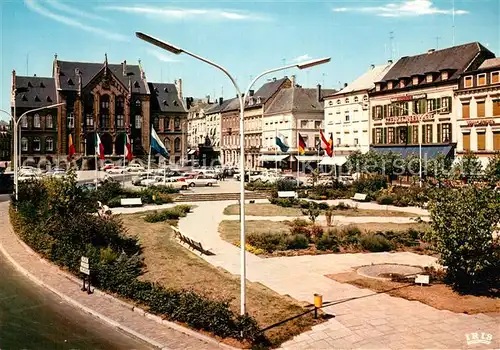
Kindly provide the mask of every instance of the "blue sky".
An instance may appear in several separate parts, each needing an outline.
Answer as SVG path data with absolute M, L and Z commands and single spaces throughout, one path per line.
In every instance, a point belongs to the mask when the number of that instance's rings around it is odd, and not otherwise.
M 338 88 L 342 83 L 352 81 L 372 64 L 380 64 L 391 58 L 421 53 L 430 48 L 441 48 L 477 40 L 499 56 L 500 52 L 500 0 L 433 0 L 311 1 L 302 0 L 244 1 L 124 1 L 4 0 L 0 2 L 1 24 L 1 62 L 0 108 L 9 110 L 11 74 L 12 68 L 20 75 L 50 76 L 55 52 L 63 60 L 103 62 L 105 52 L 110 62 L 118 63 L 126 59 L 128 63 L 136 63 L 140 58 L 149 81 L 165 82 L 183 78 L 184 96 L 202 97 L 206 95 L 229 98 L 236 94 L 228 80 L 221 72 L 188 56 L 169 54 L 135 38 L 134 31 L 141 31 L 165 40 L 222 64 L 236 77 L 240 87 L 244 90 L 252 77 L 265 70 L 300 60 L 331 56 L 332 62 L 306 71 L 289 70 L 275 76 L 296 74 L 299 85 L 312 87 L 319 83 L 328 88 Z M 390 31 L 393 36 L 391 49 Z

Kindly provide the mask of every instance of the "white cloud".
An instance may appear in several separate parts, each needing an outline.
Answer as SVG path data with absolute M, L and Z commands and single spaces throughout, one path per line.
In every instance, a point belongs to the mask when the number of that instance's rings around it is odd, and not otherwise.
M 104 21 L 108 22 L 110 20 L 108 19 L 95 14 L 83 11 L 73 7 L 67 5 L 67 4 L 59 2 L 58 0 L 46 0 L 47 3 L 52 7 L 57 10 L 70 14 L 84 18 L 94 20 Z
M 464 10 L 458 10 L 451 8 L 443 9 L 445 8 L 439 8 L 433 4 L 433 1 L 427 0 L 405 0 L 397 3 L 390 3 L 380 6 L 347 7 L 339 8 L 333 8 L 333 12 L 352 12 L 372 14 L 382 17 L 411 17 L 429 15 L 435 15 L 439 14 L 444 15 L 462 15 L 470 13 Z
M 187 19 L 204 20 L 202 19 L 219 20 L 248 21 L 269 20 L 266 16 L 254 13 L 232 10 L 210 9 L 191 9 L 167 7 L 157 7 L 141 6 L 103 6 L 99 8 L 104 9 L 123 12 L 126 13 L 141 14 L 151 16 L 160 19 L 182 19 L 189 20 Z
M 159 60 L 163 62 L 167 62 L 171 63 L 174 62 L 178 62 L 180 61 L 176 59 L 159 51 L 155 49 L 150 48 L 146 50 L 148 51 L 147 52 L 155 57 Z
M 61 15 L 57 14 L 46 9 L 42 7 L 34 0 L 24 0 L 25 5 L 30 9 L 35 12 L 41 15 L 52 19 L 53 20 L 78 29 L 105 37 L 111 40 L 123 41 L 127 41 L 129 39 L 127 37 L 120 34 L 110 32 L 106 30 L 96 27 L 82 23 L 80 21 Z
M 291 60 L 294 62 L 301 62 L 305 61 L 310 60 L 313 58 L 308 55 L 309 54 L 306 54 L 299 56 Z

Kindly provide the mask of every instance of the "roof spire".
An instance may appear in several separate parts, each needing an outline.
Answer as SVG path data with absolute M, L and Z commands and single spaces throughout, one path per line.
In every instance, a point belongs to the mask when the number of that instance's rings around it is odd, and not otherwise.
M 105 59 L 104 63 L 107 68 L 108 63 L 107 54 L 107 53 L 105 53 Z

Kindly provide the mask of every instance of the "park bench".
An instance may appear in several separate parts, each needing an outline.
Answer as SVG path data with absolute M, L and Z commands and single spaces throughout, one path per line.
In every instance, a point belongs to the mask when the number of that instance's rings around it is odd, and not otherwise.
M 142 206 L 142 202 L 141 198 L 122 198 L 121 200 L 120 198 L 121 206 Z
M 278 191 L 278 197 L 281 198 L 298 198 L 298 196 L 297 192 L 293 191 Z
M 351 196 L 351 200 L 363 202 L 366 201 L 367 196 L 366 194 L 356 193 L 355 194 L 352 198 Z
M 172 226 L 171 227 L 174 232 L 175 237 L 182 243 L 188 244 L 189 248 L 196 250 L 200 252 L 200 254 L 211 255 L 216 255 L 212 252 L 211 252 L 209 248 L 208 249 L 203 247 L 201 243 L 194 240 L 184 235 L 176 228 Z

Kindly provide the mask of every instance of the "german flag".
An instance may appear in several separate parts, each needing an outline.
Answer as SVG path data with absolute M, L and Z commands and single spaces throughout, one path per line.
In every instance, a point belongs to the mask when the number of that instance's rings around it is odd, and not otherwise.
M 301 155 L 305 154 L 306 144 L 303 138 L 299 132 L 298 137 L 298 151 L 300 155 Z
M 73 143 L 72 137 L 71 133 L 69 136 L 68 145 L 68 154 L 67 158 L 69 162 L 70 161 L 75 153 L 76 153 L 75 147 Z

